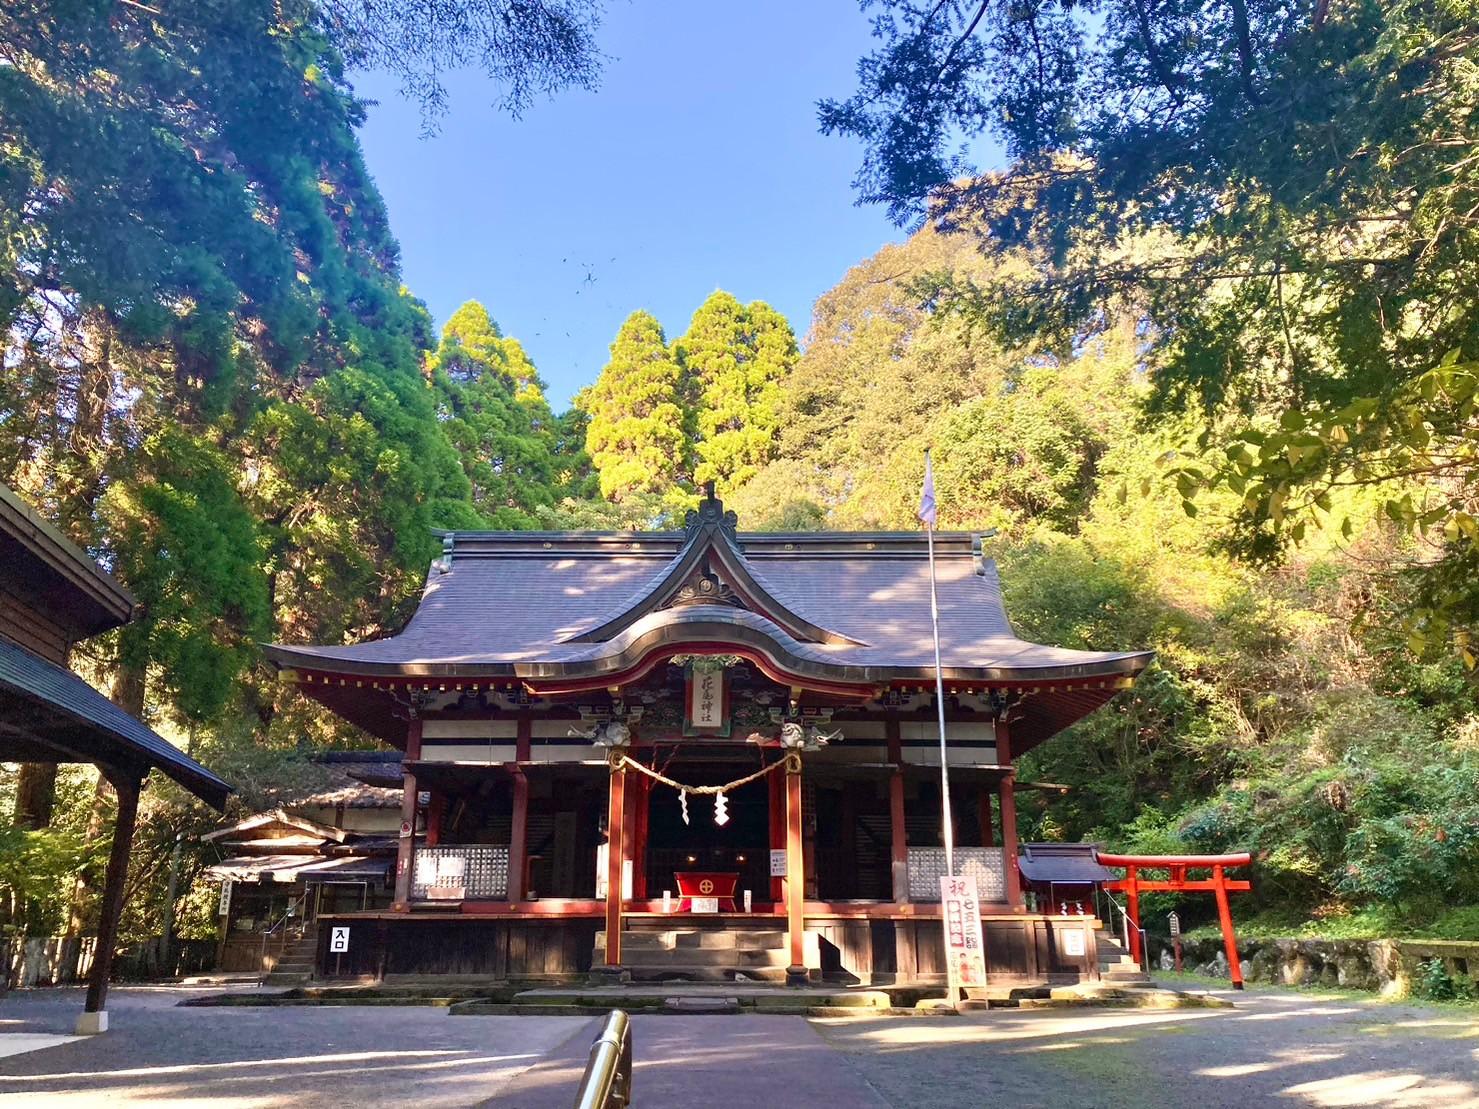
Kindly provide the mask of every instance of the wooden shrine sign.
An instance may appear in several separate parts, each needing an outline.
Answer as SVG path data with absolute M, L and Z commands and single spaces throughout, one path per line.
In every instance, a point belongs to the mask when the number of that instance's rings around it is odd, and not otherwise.
M 969 875 L 941 876 L 941 904 L 945 935 L 947 978 L 950 990 L 949 999 L 953 1004 L 961 988 L 987 986 L 984 943 L 980 917 L 980 906 L 974 877 Z
M 683 735 L 688 736 L 702 735 L 728 737 L 731 731 L 731 720 L 729 707 L 728 670 L 720 667 L 700 667 L 690 663 L 686 681 Z

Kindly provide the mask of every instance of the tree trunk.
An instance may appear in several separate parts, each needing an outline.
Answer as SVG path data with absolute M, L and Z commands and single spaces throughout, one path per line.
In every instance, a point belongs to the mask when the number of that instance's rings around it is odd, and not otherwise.
M 90 863 L 79 870 L 72 894 L 66 938 L 78 942 L 91 921 L 101 877 Z M 145 697 L 145 672 L 140 668 L 124 665 L 116 671 L 109 699 L 136 718 L 142 715 Z M 108 827 L 108 817 L 116 793 L 107 778 L 100 772 L 85 834 L 84 852 L 90 859 Z M 65 944 L 61 980 L 75 980 L 80 950 L 80 942 Z
M 58 767 L 56 763 L 25 763 L 20 766 L 17 777 L 14 819 L 17 826 L 27 830 L 39 830 L 50 826 L 55 802 L 55 790 Z

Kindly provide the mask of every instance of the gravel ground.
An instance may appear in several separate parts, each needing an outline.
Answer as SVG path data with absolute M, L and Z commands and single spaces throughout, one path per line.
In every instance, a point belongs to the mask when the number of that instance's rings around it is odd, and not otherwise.
M 1268 1105 L 1438 1107 L 1479 1105 L 1479 1012 L 1457 1007 L 1420 1007 L 1285 991 L 1249 991 L 1245 994 L 1224 993 L 1238 1004 L 1235 1010 L 993 1012 L 937 1021 L 876 1019 L 816 1022 L 826 1040 L 849 1059 L 891 1105 L 945 1107 L 994 1105 L 1114 1108 L 1154 1105 L 1214 1109 Z
M 115 988 L 109 991 L 110 1032 L 0 1059 L 0 1104 L 43 1108 L 103 1105 L 246 1109 L 272 1105 L 300 1109 L 395 1106 L 444 1107 L 472 1105 L 485 1100 L 587 1023 L 580 1017 L 449 1017 L 444 1009 L 421 1007 L 176 1008 L 178 999 L 202 991 L 160 987 Z M 69 1033 L 84 998 L 80 990 L 15 991 L 0 1004 L 0 1033 Z
M 1236 996 L 1237 1010 L 991 1012 L 960 1017 L 812 1020 L 780 1016 L 637 1016 L 636 1104 L 669 1106 L 736 1105 L 758 1109 L 984 1106 L 1122 1107 L 1150 1105 L 1210 1109 L 1264 1105 L 1443 1107 L 1479 1105 L 1479 1016 L 1473 1009 L 1389 1005 L 1366 999 L 1263 990 Z M 0 1104 L 39 1106 L 139 1105 L 236 1109 L 259 1107 L 492 1106 L 528 1109 L 567 1104 L 598 1021 L 579 1017 L 448 1017 L 444 1010 L 420 1007 L 175 1008 L 188 991 L 172 988 L 121 988 L 110 994 L 112 1032 L 6 1056 L 4 1032 L 42 1041 L 68 1032 L 82 1001 L 80 990 L 25 992 L 0 1002 Z

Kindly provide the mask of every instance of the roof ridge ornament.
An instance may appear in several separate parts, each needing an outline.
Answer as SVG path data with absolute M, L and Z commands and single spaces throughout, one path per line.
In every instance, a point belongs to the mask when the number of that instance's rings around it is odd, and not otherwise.
M 708 530 L 720 532 L 737 545 L 737 513 L 732 510 L 725 510 L 723 503 L 716 495 L 715 482 L 709 481 L 704 484 L 704 496 L 696 508 L 688 511 L 685 517 L 685 540 L 691 540 L 699 531 Z

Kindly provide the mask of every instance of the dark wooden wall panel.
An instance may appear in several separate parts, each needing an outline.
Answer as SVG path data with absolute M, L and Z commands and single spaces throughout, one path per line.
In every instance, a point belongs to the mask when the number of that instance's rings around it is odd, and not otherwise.
M 66 666 L 69 646 L 67 632 L 53 620 L 48 619 L 16 592 L 15 583 L 0 579 L 0 636 L 58 665 Z

